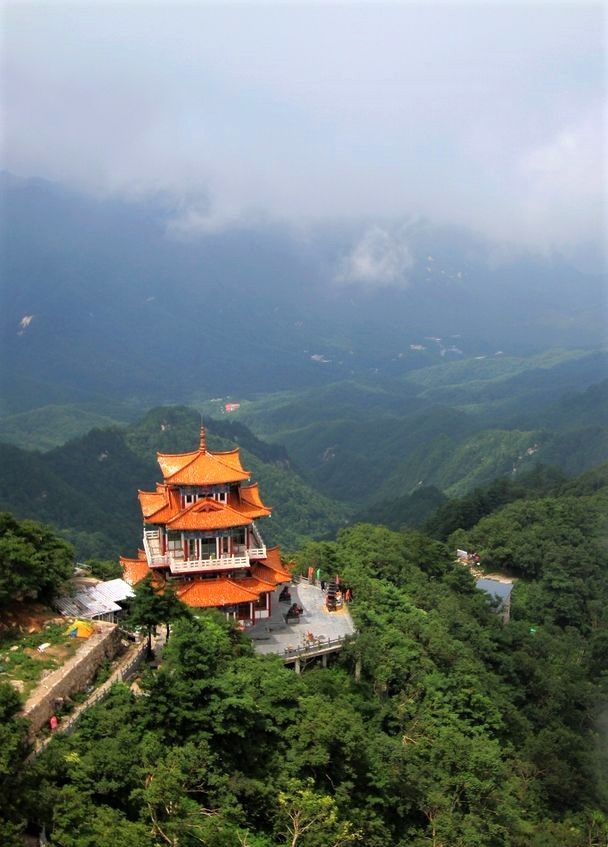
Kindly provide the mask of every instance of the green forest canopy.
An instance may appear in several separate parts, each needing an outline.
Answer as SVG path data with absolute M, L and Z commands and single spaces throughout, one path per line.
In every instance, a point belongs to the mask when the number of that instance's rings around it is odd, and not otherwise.
M 414 530 L 397 532 L 366 523 L 341 531 L 336 541 L 310 542 L 299 551 L 299 566 L 320 566 L 324 575 L 338 572 L 352 588 L 358 633 L 331 669 L 313 668 L 298 677 L 276 657 L 254 655 L 250 642 L 215 612 L 176 622 L 160 670 L 148 672 L 142 685 L 148 696 L 134 697 L 125 686 L 116 686 L 108 700 L 90 710 L 70 736 L 60 737 L 24 772 L 17 756 L 5 763 L 0 794 L 6 844 L 18 844 L 16 833 L 23 824 L 46 825 L 52 847 L 94 847 L 112 834 L 112 844 L 134 847 L 160 845 L 224 847 L 327 847 L 353 843 L 384 847 L 602 847 L 608 834 L 607 656 L 608 652 L 608 591 L 606 545 L 606 468 L 562 484 L 563 491 L 506 503 L 463 532 L 493 564 L 507 564 L 522 575 L 514 590 L 512 622 L 504 627 L 466 569 L 454 563 L 450 546 Z M 10 696 L 4 703 L 4 731 L 18 752 L 22 732 Z M 363 668 L 357 684 L 351 671 L 358 657 Z
M 18 521 L 10 514 L 0 512 L 0 608 L 8 606 L 14 602 L 35 599 L 49 600 L 58 591 L 73 572 L 74 560 L 74 549 L 56 534 L 51 528 L 30 520 Z

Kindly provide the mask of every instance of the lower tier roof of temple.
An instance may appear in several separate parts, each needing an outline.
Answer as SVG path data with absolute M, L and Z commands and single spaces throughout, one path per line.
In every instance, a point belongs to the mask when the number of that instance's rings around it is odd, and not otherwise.
M 224 575 L 211 578 L 197 578 L 186 581 L 174 580 L 172 584 L 180 600 L 192 608 L 208 608 L 256 601 L 264 594 L 273 591 L 276 585 L 290 581 L 291 575 L 288 569 L 281 561 L 279 547 L 267 549 L 267 558 L 253 564 L 250 575 L 239 578 L 231 578 Z M 155 569 L 149 568 L 144 551 L 139 550 L 137 559 L 121 557 L 120 562 L 123 568 L 123 577 L 132 587 L 150 575 L 160 589 L 165 584 L 166 578 Z

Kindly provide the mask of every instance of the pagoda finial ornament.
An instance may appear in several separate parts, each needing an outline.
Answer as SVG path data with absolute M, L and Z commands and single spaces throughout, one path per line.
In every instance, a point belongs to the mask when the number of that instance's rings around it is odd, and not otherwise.
M 206 434 L 205 427 L 201 424 L 200 431 L 200 444 L 199 449 L 201 453 L 206 453 L 207 449 L 206 440 Z

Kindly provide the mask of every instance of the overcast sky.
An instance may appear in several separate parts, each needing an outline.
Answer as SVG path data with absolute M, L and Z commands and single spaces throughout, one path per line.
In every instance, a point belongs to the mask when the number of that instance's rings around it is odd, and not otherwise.
M 368 220 L 424 215 L 436 221 L 464 223 L 500 238 L 559 248 L 604 238 L 602 208 L 606 195 L 605 149 L 606 55 L 605 7 L 600 4 L 510 3 L 283 4 L 21 3 L 3 4 L 2 167 L 24 176 L 42 176 L 96 191 L 138 192 L 166 188 L 184 198 L 183 226 L 206 231 L 254 213 L 296 221 L 341 216 L 365 216 Z

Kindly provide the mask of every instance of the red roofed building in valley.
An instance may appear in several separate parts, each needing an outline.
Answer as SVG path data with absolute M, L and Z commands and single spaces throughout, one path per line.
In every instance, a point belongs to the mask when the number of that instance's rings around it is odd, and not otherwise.
M 217 607 L 233 618 L 252 622 L 270 615 L 272 593 L 277 585 L 289 581 L 292 577 L 281 561 L 278 548 L 267 548 L 255 523 L 256 519 L 270 516 L 271 510 L 262 502 L 257 485 L 248 484 L 250 473 L 242 467 L 238 449 L 220 454 L 207 451 L 205 429 L 201 427 L 199 448 L 194 451 L 181 454 L 156 454 L 164 478 L 154 492 L 138 492 L 144 521 L 143 548 L 136 559 L 121 558 L 125 580 L 133 585 L 152 573 L 159 584 L 170 579 L 181 601 L 194 608 Z

